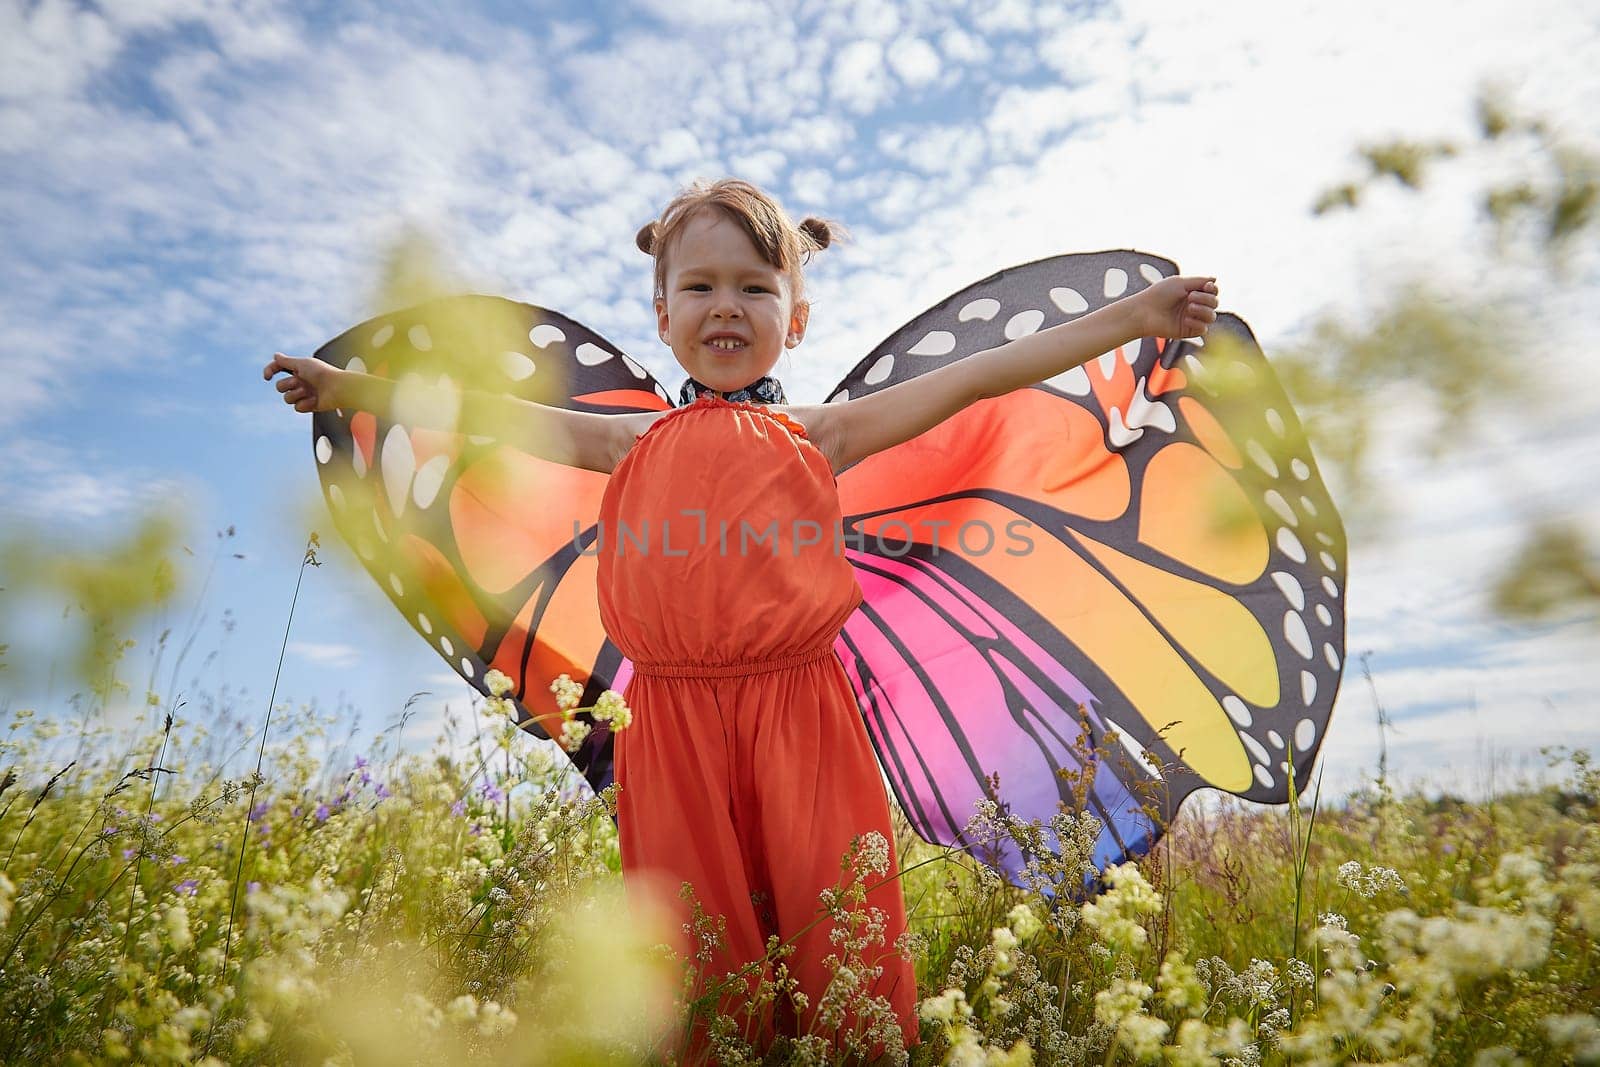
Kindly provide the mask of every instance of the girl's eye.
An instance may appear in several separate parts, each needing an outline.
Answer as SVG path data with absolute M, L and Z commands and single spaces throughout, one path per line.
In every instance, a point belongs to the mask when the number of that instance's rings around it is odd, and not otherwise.
M 758 292 L 765 293 L 769 291 L 766 287 L 760 286 L 751 286 L 746 289 Z

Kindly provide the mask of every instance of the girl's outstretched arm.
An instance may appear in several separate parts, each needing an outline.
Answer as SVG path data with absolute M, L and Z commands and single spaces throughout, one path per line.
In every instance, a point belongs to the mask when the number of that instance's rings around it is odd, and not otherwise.
M 826 436 L 833 444 L 829 457 L 835 470 L 922 434 L 977 401 L 997 397 L 1063 373 L 1125 343 L 1146 336 L 1184 337 L 1203 336 L 1216 317 L 1218 290 L 1213 277 L 1169 277 L 1144 290 L 1076 319 L 975 354 L 897 385 L 839 405 L 824 405 L 811 411 L 826 413 Z
M 610 415 L 582 412 L 541 404 L 506 395 L 472 390 L 445 391 L 433 387 L 413 393 L 400 390 L 395 382 L 382 377 L 340 369 L 312 357 L 295 357 L 276 352 L 262 373 L 267 381 L 281 371 L 289 374 L 275 384 L 287 404 L 304 413 L 342 409 L 373 412 L 377 417 L 416 429 L 429 429 L 489 436 L 532 456 L 583 469 L 610 473 L 634 441 L 660 413 Z

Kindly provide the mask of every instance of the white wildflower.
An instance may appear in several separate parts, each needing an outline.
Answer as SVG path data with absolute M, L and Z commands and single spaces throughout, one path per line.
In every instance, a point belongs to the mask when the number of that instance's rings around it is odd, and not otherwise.
M 1150 1060 L 1158 1057 L 1169 1027 L 1165 1021 L 1145 1014 L 1131 1014 L 1123 1019 L 1117 1030 L 1118 1041 L 1137 1060 Z
M 1600 1019 L 1588 1014 L 1548 1015 L 1540 1022 L 1552 1045 L 1570 1055 L 1573 1061 L 1581 1063 L 1600 1063 Z
M 1286 966 L 1286 972 L 1291 983 L 1297 986 L 1309 987 L 1315 984 L 1315 973 L 1309 963 L 1299 959 L 1290 959 Z
M 1108 1027 L 1118 1027 L 1127 1016 L 1140 1012 L 1145 1001 L 1153 991 L 1148 985 L 1133 979 L 1119 978 L 1113 980 L 1109 987 L 1097 993 L 1095 997 L 1095 1019 Z
M 550 686 L 550 690 L 556 697 L 557 706 L 564 712 L 569 712 L 579 708 L 582 699 L 583 687 L 574 681 L 566 674 L 561 674 Z
M 948 1023 L 969 1018 L 972 1010 L 966 1001 L 964 990 L 951 988 L 938 995 L 924 999 L 919 1006 L 919 1014 L 924 1020 Z
M 496 1036 L 510 1031 L 516 1026 L 517 1016 L 513 1011 L 492 1000 L 486 1000 L 481 1006 L 477 1014 L 477 1032 L 484 1037 Z
M 464 994 L 453 999 L 446 1007 L 444 1011 L 445 1017 L 452 1023 L 459 1025 L 474 1021 L 477 1017 L 479 1010 L 479 1004 L 476 997 L 469 994 Z
M 607 689 L 598 699 L 593 712 L 594 717 L 598 720 L 611 722 L 612 728 L 618 730 L 627 728 L 632 723 L 632 712 L 620 694 Z
M 569 720 L 563 723 L 559 743 L 568 752 L 576 752 L 580 747 L 591 731 L 591 727 L 588 723 L 578 720 Z
M 507 694 L 513 687 L 513 682 L 507 675 L 497 669 L 492 668 L 484 675 L 484 682 L 493 697 L 501 697 Z
M 1025 941 L 1031 938 L 1040 931 L 1042 925 L 1030 906 L 1026 904 L 1017 904 L 1008 914 L 1007 918 L 1009 926 L 1019 939 Z
M 1163 1000 L 1171 1009 L 1191 1015 L 1201 1014 L 1206 1007 L 1207 995 L 1206 988 L 1197 976 L 1195 969 L 1175 953 L 1170 955 L 1162 962 L 1157 983 Z
M 858 878 L 864 878 L 870 874 L 881 876 L 887 872 L 890 864 L 890 854 L 889 843 L 883 834 L 877 831 L 870 831 L 856 839 L 848 859 L 848 867 Z
M 1081 918 L 1109 945 L 1131 951 L 1143 948 L 1149 936 L 1137 916 L 1152 914 L 1160 910 L 1162 901 L 1160 896 L 1143 877 L 1136 864 L 1129 863 L 1112 867 L 1105 872 L 1111 887 L 1097 900 L 1084 904 L 1080 909 Z

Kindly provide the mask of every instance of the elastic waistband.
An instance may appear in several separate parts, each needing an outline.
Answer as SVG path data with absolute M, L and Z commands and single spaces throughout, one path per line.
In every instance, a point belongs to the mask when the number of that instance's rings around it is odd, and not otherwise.
M 765 674 L 809 664 L 833 654 L 833 644 L 830 642 L 818 648 L 778 657 L 721 664 L 646 662 L 634 661 L 634 676 L 673 678 L 725 678 Z

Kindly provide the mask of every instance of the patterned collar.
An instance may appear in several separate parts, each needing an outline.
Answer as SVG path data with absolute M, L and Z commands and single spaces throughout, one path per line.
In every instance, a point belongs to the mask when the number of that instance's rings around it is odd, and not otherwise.
M 686 406 L 705 394 L 717 396 L 729 401 L 771 405 L 787 403 L 780 381 L 771 376 L 765 376 L 746 386 L 726 393 L 720 393 L 690 377 L 680 387 L 679 406 Z

